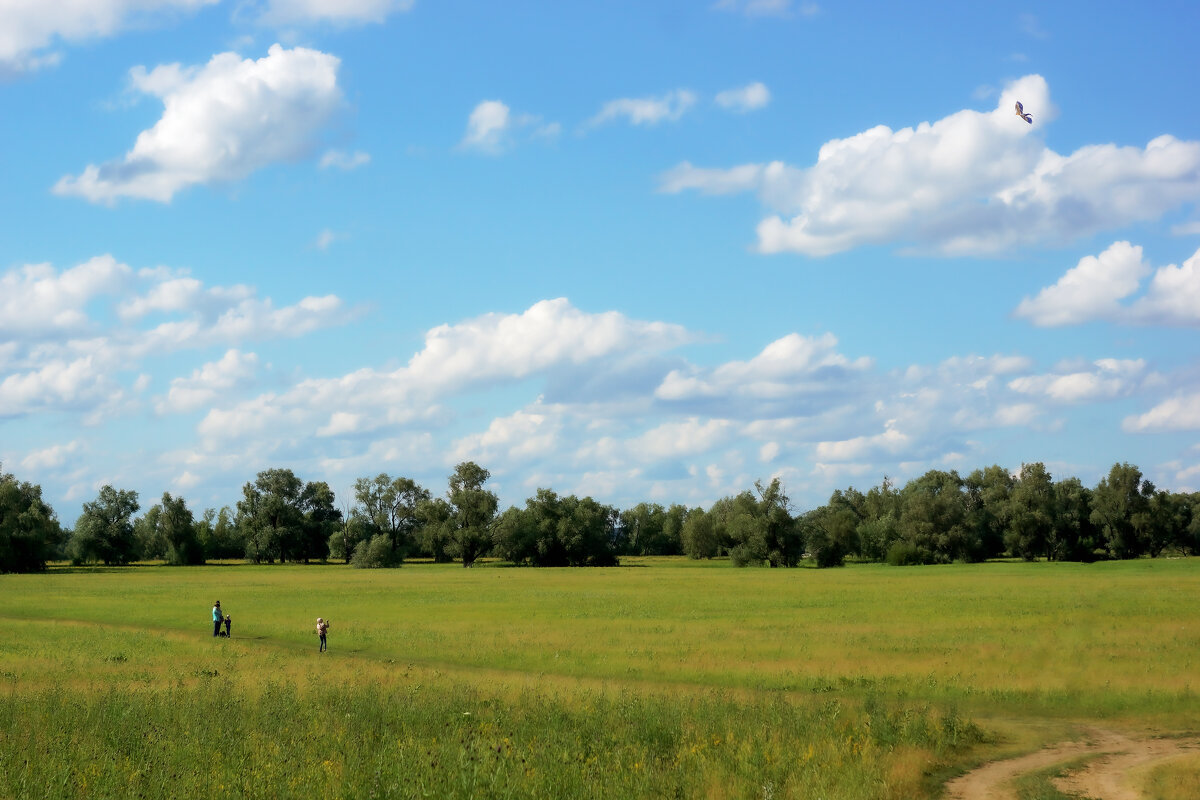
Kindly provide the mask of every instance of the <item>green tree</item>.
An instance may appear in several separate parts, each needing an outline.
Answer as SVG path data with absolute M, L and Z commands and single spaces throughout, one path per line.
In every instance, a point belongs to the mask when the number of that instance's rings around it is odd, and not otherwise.
M 139 508 L 137 491 L 119 490 L 105 484 L 100 490 L 95 500 L 84 504 L 69 545 L 69 551 L 75 563 L 100 561 L 108 565 L 127 564 L 135 558 L 136 549 L 132 516 Z
M 420 504 L 430 499 L 430 493 L 410 478 L 402 477 L 393 478 L 385 473 L 381 473 L 373 478 L 358 478 L 355 483 L 355 499 L 361 514 L 372 525 L 372 534 L 381 533 L 388 536 L 393 552 L 402 558 L 418 544 L 418 531 L 421 521 L 416 509 Z
M 1004 551 L 1005 534 L 1009 524 L 1010 498 L 1015 482 L 1008 470 L 998 465 L 993 465 L 982 470 L 977 469 L 970 473 L 963 483 L 963 498 L 966 514 L 964 527 L 968 534 L 968 560 L 979 561 L 998 556 Z
M 624 552 L 636 555 L 676 555 L 682 553 L 680 537 L 683 516 L 686 515 L 686 507 L 675 505 L 668 510 L 658 503 L 640 503 L 633 508 L 620 512 L 620 524 L 625 540 Z
M 1187 495 L 1158 490 L 1150 498 L 1140 533 L 1146 543 L 1147 551 L 1152 557 L 1156 557 L 1164 550 L 1170 548 L 1182 549 L 1186 547 L 1188 527 L 1191 521 L 1191 508 Z
M 1017 480 L 1012 489 L 1008 505 L 1007 524 L 1004 542 L 1009 552 L 1025 560 L 1033 560 L 1044 555 L 1049 559 L 1057 512 L 1057 502 L 1054 485 L 1050 474 L 1041 462 L 1023 464 Z
M 450 475 L 447 496 L 451 511 L 449 522 L 447 553 L 461 559 L 464 567 L 470 567 L 490 546 L 490 526 L 498 509 L 498 496 L 482 487 L 490 477 L 490 471 L 470 461 L 456 465 L 454 472 Z
M 1183 532 L 1181 546 L 1182 551 L 1190 556 L 1200 554 L 1200 492 L 1184 495 L 1189 511 L 1189 522 Z
M 894 543 L 900 539 L 898 520 L 894 514 L 890 511 L 879 517 L 870 517 L 859 523 L 856 532 L 860 555 L 869 561 L 881 562 L 885 560 L 887 552 Z
M 511 507 L 498 517 L 492 525 L 493 553 L 513 563 L 540 566 L 607 566 L 617 564 L 615 525 L 622 515 L 613 508 L 599 504 L 590 497 L 581 499 L 574 496 L 560 497 L 550 489 L 538 489 L 535 496 L 527 500 L 525 509 Z
M 1140 469 L 1125 462 L 1113 465 L 1107 477 L 1101 480 L 1092 494 L 1091 520 L 1098 530 L 1110 558 L 1125 559 L 1135 558 L 1147 552 L 1149 546 L 1148 535 L 1150 500 L 1155 491 L 1153 484 L 1143 480 Z
M 164 491 L 161 504 L 161 513 L 159 517 L 159 527 L 166 544 L 166 562 L 172 565 L 195 565 L 204 563 L 204 549 L 196 535 L 194 514 L 189 510 L 183 497 L 173 497 Z
M 681 533 L 682 548 L 685 554 L 691 559 L 711 559 L 720 554 L 720 541 L 714 526 L 714 521 L 712 515 L 700 508 L 690 510 L 684 520 Z
M 355 547 L 351 561 L 352 566 L 359 569 L 370 568 L 382 568 L 399 566 L 389 538 L 386 534 L 376 534 L 370 538 L 359 541 Z
M 858 537 L 857 528 L 861 524 L 855 512 L 849 507 L 839 502 L 831 502 L 831 504 L 813 510 L 802 516 L 799 523 L 803 534 L 806 550 L 818 567 L 829 567 L 842 566 L 847 555 L 858 549 Z
M 613 547 L 613 521 L 617 516 L 614 510 L 597 502 L 590 497 L 578 498 L 573 495 L 563 498 L 557 534 L 562 544 L 568 566 L 613 566 L 619 562 Z
M 241 558 L 246 555 L 247 544 L 237 524 L 234 513 L 227 505 L 218 510 L 206 509 L 201 519 L 196 522 L 198 538 L 204 550 L 206 560 Z
M 329 554 L 329 539 L 342 522 L 342 511 L 335 506 L 335 494 L 325 481 L 305 483 L 299 499 L 299 505 L 303 516 L 302 523 L 302 532 L 298 556 L 307 564 L 311 559 L 324 560 Z
M 863 498 L 860 517 L 866 522 L 881 519 L 889 515 L 896 519 L 900 516 L 902 509 L 901 492 L 894 485 L 889 477 L 885 475 L 880 486 L 870 489 Z
M 143 515 L 133 521 L 136 558 L 143 560 L 162 560 L 166 558 L 167 544 L 160 531 L 159 521 L 162 511 L 161 506 L 156 504 L 145 511 Z
M 18 481 L 13 475 L 4 473 L 0 468 L 0 572 L 32 572 L 44 570 L 47 562 L 56 549 L 62 537 L 62 530 L 54 512 L 42 499 L 40 486 Z
M 667 508 L 663 521 L 661 555 L 678 555 L 683 554 L 682 534 L 683 525 L 689 513 L 689 509 L 681 504 L 672 504 Z
M 343 559 L 345 563 L 349 564 L 359 542 L 369 539 L 372 526 L 365 518 L 355 511 L 349 511 L 343 518 L 342 522 L 335 527 L 328 540 L 327 545 L 331 558 Z
M 775 478 L 767 485 L 758 480 L 755 484 L 756 495 L 748 491 L 717 502 L 710 511 L 714 517 L 714 528 L 719 538 L 727 538 L 731 543 L 730 560 L 737 566 L 768 564 L 772 567 L 795 567 L 802 557 L 804 549 L 803 533 L 790 513 L 790 502 L 779 479 Z
M 911 549 L 920 563 L 947 563 L 954 560 L 974 560 L 977 552 L 973 539 L 968 532 L 962 480 L 956 471 L 931 470 L 922 476 L 909 482 L 902 491 L 902 511 L 899 522 L 899 531 L 903 542 Z
M 444 498 L 432 498 L 418 504 L 416 512 L 419 523 L 419 542 L 421 551 L 439 563 L 444 563 L 453 560 L 450 550 L 453 526 L 453 508 Z
M 288 560 L 300 555 L 304 516 L 301 506 L 302 483 L 290 469 L 269 469 L 258 473 L 256 480 L 243 486 L 243 499 L 237 503 L 237 526 L 242 531 L 246 544 L 246 556 L 256 563 Z
M 1099 536 L 1091 518 L 1092 510 L 1092 491 L 1077 478 L 1071 477 L 1054 483 L 1054 521 L 1047 545 L 1047 558 L 1057 561 L 1094 561 L 1099 547 Z

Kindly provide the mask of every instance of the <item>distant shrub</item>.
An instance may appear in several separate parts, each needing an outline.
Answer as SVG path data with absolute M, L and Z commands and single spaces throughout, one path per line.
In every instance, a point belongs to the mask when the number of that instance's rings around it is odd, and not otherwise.
M 934 562 L 933 554 L 924 548 L 909 542 L 895 542 L 888 550 L 886 556 L 886 563 L 893 566 L 908 566 L 929 564 Z
M 350 564 L 355 568 L 381 568 L 398 566 L 398 562 L 394 555 L 389 537 L 383 533 L 366 540 L 360 541 L 355 548 Z
M 818 525 L 807 526 L 806 537 L 806 547 L 808 553 L 818 567 L 823 568 L 844 566 L 845 561 L 846 549 L 838 538 L 827 533 L 825 529 Z
M 739 567 L 752 566 L 763 566 L 765 560 L 765 556 L 758 552 L 749 543 L 743 543 L 735 546 L 730 550 L 730 560 L 733 566 Z

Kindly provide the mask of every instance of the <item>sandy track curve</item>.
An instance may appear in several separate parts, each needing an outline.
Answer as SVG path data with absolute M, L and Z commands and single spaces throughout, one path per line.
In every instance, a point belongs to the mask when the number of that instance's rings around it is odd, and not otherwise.
M 1086 730 L 1086 740 L 1060 743 L 1020 757 L 988 763 L 946 784 L 945 800 L 1017 800 L 1012 781 L 1020 776 L 1079 758 L 1095 756 L 1085 767 L 1065 777 L 1054 780 L 1055 785 L 1065 793 L 1097 800 L 1143 800 L 1143 795 L 1129 780 L 1130 772 L 1191 753 L 1200 751 L 1200 739 L 1180 739 L 1134 738 L 1114 731 L 1093 728 Z

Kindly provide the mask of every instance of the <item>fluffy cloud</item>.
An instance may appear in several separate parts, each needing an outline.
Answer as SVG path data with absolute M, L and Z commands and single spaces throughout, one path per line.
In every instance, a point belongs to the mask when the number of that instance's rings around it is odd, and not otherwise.
M 681 421 L 662 423 L 633 438 L 629 444 L 629 449 L 635 458 L 641 459 L 658 460 L 706 453 L 727 442 L 736 430 L 732 421 L 721 419 L 701 419 L 697 417 L 691 417 Z
M 1008 387 L 1020 394 L 1042 396 L 1059 403 L 1076 403 L 1101 401 L 1129 395 L 1135 392 L 1148 380 L 1154 381 L 1157 376 L 1148 372 L 1144 360 L 1099 359 L 1086 370 L 1064 371 L 1041 375 L 1029 375 L 1016 378 L 1008 383 Z
M 559 365 L 577 365 L 621 353 L 663 351 L 691 341 L 694 337 L 677 324 L 631 320 L 619 312 L 587 313 L 574 308 L 565 297 L 536 303 L 522 314 L 488 314 L 457 325 L 442 325 L 427 332 L 424 349 L 413 357 L 406 369 L 411 378 L 426 386 L 447 388 L 506 379 L 520 379 Z
M 821 441 L 816 444 L 815 455 L 819 462 L 830 462 L 861 461 L 869 458 L 873 460 L 885 456 L 892 456 L 905 451 L 911 447 L 912 438 L 892 427 L 895 421 L 889 421 L 884 432 L 878 434 L 861 436 L 839 441 Z
M 962 110 L 937 121 L 899 130 L 881 125 L 848 138 L 831 140 L 821 147 L 814 165 L 802 169 L 778 162 L 737 166 L 727 170 L 700 169 L 685 163 L 663 174 L 659 188 L 670 193 L 690 189 L 713 194 L 755 188 L 765 206 L 776 212 L 757 225 L 758 249 L 765 253 L 792 252 L 819 257 L 869 244 L 904 243 L 949 255 L 988 254 L 1033 244 L 1061 242 L 1142 220 L 1155 219 L 1170 210 L 1200 198 L 1200 143 L 1161 135 L 1143 148 L 1090 144 L 1065 157 L 1047 148 L 1041 141 L 1041 130 L 1055 115 L 1047 84 L 1041 76 L 1029 75 L 1006 86 L 992 112 Z M 1031 127 L 1016 118 L 1012 106 L 1020 99 L 1036 120 Z
M 325 435 L 365 431 L 435 419 L 442 413 L 438 401 L 456 394 L 519 381 L 629 356 L 666 351 L 695 339 L 683 327 L 666 323 L 634 321 L 617 312 L 587 313 L 573 307 L 565 298 L 538 302 L 521 314 L 488 314 L 453 325 L 441 325 L 427 332 L 424 345 L 402 368 L 388 372 L 365 368 L 334 378 L 304 380 L 286 393 L 266 395 L 230 408 L 213 410 L 200 424 L 200 432 L 207 437 L 220 438 L 253 430 L 266 431 L 280 421 L 309 431 L 319 426 Z M 469 449 L 492 446 L 515 427 L 512 422 L 480 437 L 464 439 L 457 447 Z M 533 422 L 535 415 L 521 420 L 524 425 Z
M 664 402 L 711 409 L 727 415 L 761 415 L 769 411 L 776 414 L 786 409 L 794 413 L 816 413 L 860 382 L 872 361 L 866 357 L 852 360 L 836 351 L 837 339 L 831 334 L 808 338 L 794 333 L 770 343 L 750 361 L 732 361 L 712 369 L 688 368 L 673 370 L 667 374 L 655 391 L 655 397 Z
M 1049 326 L 1074 324 L 1099 318 L 1112 318 L 1120 312 L 1120 300 L 1135 292 L 1144 276 L 1149 273 L 1150 267 L 1142 258 L 1142 248 L 1123 241 L 1115 243 L 1098 256 L 1088 256 L 1082 259 L 1054 285 L 1044 289 L 1034 298 L 1024 298 L 1014 313 L 1019 317 L 1027 318 L 1038 325 Z
M 1144 294 L 1128 303 L 1122 303 L 1137 293 L 1146 277 L 1151 274 L 1151 266 L 1143 259 L 1142 248 L 1123 241 L 1115 243 L 1098 256 L 1084 257 L 1052 286 L 1044 288 L 1033 298 L 1025 298 L 1014 312 L 1016 316 L 1028 319 L 1038 326 L 1056 326 L 1078 324 L 1098 320 L 1143 325 L 1200 326 L 1200 249 L 1179 266 L 1173 264 L 1155 270 Z
M 289 50 L 275 44 L 261 60 L 244 59 L 232 52 L 217 54 L 205 66 L 184 68 L 177 64 L 162 65 L 150 71 L 136 66 L 130 73 L 135 89 L 163 100 L 164 114 L 153 127 L 140 133 L 132 149 L 122 159 L 87 167 L 81 175 L 63 177 L 53 189 L 57 194 L 81 196 L 92 202 L 113 203 L 122 196 L 169 202 L 176 193 L 190 185 L 239 180 L 267 164 L 302 158 L 317 148 L 322 128 L 342 106 L 342 94 L 337 82 L 339 59 L 326 53 L 298 47 Z
M 267 0 L 261 13 L 260 21 L 266 24 L 281 25 L 332 23 L 336 25 L 349 25 L 371 23 L 382 23 L 392 13 L 410 11 L 416 0 Z
M 21 464 L 24 469 L 36 471 L 55 468 L 63 466 L 69 458 L 80 450 L 80 442 L 73 440 L 65 444 L 58 444 L 31 452 L 22 459 Z
M 1179 394 L 1163 401 L 1144 414 L 1131 416 L 1123 420 L 1123 429 L 1128 432 L 1144 433 L 1153 432 L 1166 432 L 1200 430 L 1200 392 L 1190 392 Z
M 563 423 L 561 416 L 551 410 L 540 408 L 518 411 L 511 415 L 493 419 L 484 432 L 460 438 L 452 446 L 454 461 L 471 460 L 490 462 L 500 457 L 510 460 L 525 460 L 529 458 L 548 455 L 556 451 Z
M 71 0 L 67 2 L 45 2 L 38 0 L 9 0 L 0 6 L 4 22 L 0 27 L 0 73 L 7 71 L 19 72 L 58 62 L 60 54 L 50 49 L 56 42 L 74 42 L 111 36 L 134 24 L 146 24 L 176 14 L 189 13 L 220 0 Z
M 253 353 L 242 353 L 236 349 L 229 349 L 219 361 L 206 363 L 192 373 L 189 377 L 172 379 L 168 395 L 156 401 L 156 408 L 159 414 L 188 412 L 209 405 L 232 390 L 249 383 L 255 375 L 258 365 L 258 357 Z
M 659 97 L 631 98 L 621 98 L 609 101 L 601 109 L 588 123 L 589 127 L 599 125 L 624 117 L 630 124 L 652 126 L 664 121 L 676 121 L 696 103 L 697 97 L 693 91 L 680 89 Z
M 558 123 L 544 124 L 539 116 L 528 114 L 513 114 L 509 106 L 498 100 L 487 100 L 478 104 L 469 116 L 466 131 L 459 146 L 464 149 L 495 155 L 511 147 L 516 130 L 532 130 L 533 137 L 552 138 L 558 135 L 560 128 Z
M 501 149 L 503 138 L 510 125 L 510 108 L 498 99 L 480 102 L 469 116 L 467 130 L 461 143 L 461 147 L 493 153 Z
M 28 265 L 0 275 L 0 336 L 36 336 L 54 333 L 68 333 L 82 330 L 88 321 L 87 306 L 99 296 L 119 292 L 131 283 L 132 269 L 105 254 L 59 273 L 49 264 Z
M 744 87 L 726 90 L 718 93 L 715 98 L 716 105 L 734 112 L 743 113 L 763 108 L 770 103 L 770 93 L 766 86 L 760 82 L 754 82 Z
M 133 373 L 144 358 L 185 350 L 263 339 L 293 337 L 349 320 L 353 314 L 337 296 L 307 297 L 295 304 L 276 308 L 271 298 L 259 298 L 250 286 L 208 287 L 182 272 L 159 268 L 137 271 L 105 254 L 59 273 L 50 265 L 23 266 L 0 275 L 0 310 L 0 336 L 10 340 L 0 344 L 0 416 L 17 416 L 48 409 L 79 411 L 94 417 L 118 409 L 145 390 L 147 381 L 144 375 L 123 386 L 120 375 Z M 163 410 L 176 410 L 195 402 L 201 384 L 214 382 L 220 374 L 244 374 L 255 358 L 232 350 L 220 361 L 173 385 L 167 398 L 159 402 Z
M 0 381 L 0 418 L 25 415 L 34 411 L 48 408 L 86 412 L 92 414 L 103 413 L 104 408 L 120 403 L 124 398 L 124 393 L 110 373 L 113 359 L 102 355 L 87 355 L 75 358 L 47 358 L 28 368 L 8 374 Z

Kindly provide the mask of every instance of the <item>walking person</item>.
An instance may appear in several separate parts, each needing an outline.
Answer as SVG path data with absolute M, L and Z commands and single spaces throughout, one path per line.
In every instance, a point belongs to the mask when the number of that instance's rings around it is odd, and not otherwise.
M 220 601 L 216 601 L 212 610 L 213 628 L 213 636 L 218 638 L 223 621 L 223 616 Z
M 330 626 L 329 622 L 321 618 L 317 618 L 316 628 L 316 632 L 320 640 L 319 652 L 325 652 L 327 649 L 327 632 Z

